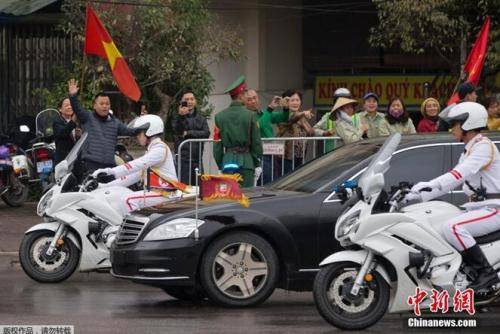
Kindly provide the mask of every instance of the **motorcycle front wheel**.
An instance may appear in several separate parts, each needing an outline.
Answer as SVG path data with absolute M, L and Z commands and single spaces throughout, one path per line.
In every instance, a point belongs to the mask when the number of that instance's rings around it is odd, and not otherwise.
M 63 281 L 70 277 L 74 272 L 79 264 L 80 256 L 80 252 L 76 245 L 68 238 L 64 238 L 62 245 L 58 246 L 50 256 L 45 254 L 54 236 L 54 231 L 40 230 L 25 235 L 21 243 L 19 251 L 19 256 L 21 265 L 25 273 L 34 280 L 43 283 L 55 283 Z
M 359 330 L 364 329 L 373 325 L 381 319 L 388 309 L 390 294 L 390 288 L 386 281 L 376 272 L 372 273 L 373 279 L 369 282 L 365 282 L 355 297 L 350 292 L 358 272 L 360 268 L 360 264 L 349 262 L 340 262 L 323 267 L 316 276 L 314 284 L 313 293 L 316 306 L 319 312 L 324 319 L 335 327 L 346 330 Z

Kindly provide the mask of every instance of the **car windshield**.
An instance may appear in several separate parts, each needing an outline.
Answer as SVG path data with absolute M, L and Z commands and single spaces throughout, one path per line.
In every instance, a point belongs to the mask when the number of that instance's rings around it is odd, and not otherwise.
M 280 190 L 303 192 L 307 192 L 312 193 L 323 187 L 352 167 L 376 153 L 380 146 L 380 143 L 364 142 L 360 142 L 355 144 L 341 147 L 306 164 L 290 174 L 283 177 L 268 186 L 273 189 Z

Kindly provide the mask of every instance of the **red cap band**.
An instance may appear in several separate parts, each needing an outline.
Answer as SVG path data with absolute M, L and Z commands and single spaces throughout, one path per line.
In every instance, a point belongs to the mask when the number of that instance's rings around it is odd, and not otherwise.
M 235 96 L 239 94 L 244 91 L 247 87 L 246 83 L 244 81 L 243 83 L 232 90 L 228 93 L 232 96 Z

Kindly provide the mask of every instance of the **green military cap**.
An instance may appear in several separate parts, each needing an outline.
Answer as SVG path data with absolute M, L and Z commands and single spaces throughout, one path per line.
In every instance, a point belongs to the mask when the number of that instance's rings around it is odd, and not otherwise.
M 224 93 L 228 93 L 232 96 L 235 96 L 244 91 L 247 87 L 247 86 L 245 82 L 245 76 L 242 75 L 233 82 L 228 86 Z

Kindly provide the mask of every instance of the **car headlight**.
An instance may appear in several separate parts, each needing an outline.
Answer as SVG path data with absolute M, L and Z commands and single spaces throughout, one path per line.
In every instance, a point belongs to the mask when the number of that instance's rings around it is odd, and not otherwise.
M 154 228 L 145 236 L 144 241 L 169 240 L 169 239 L 186 238 L 190 236 L 194 231 L 198 226 L 198 228 L 204 224 L 204 220 L 198 220 L 190 218 L 179 218 L 165 223 Z
M 345 236 L 354 231 L 355 233 L 359 225 L 360 210 L 357 210 L 350 214 L 341 221 L 339 223 L 336 230 L 337 232 L 337 238 L 341 238 Z
M 37 213 L 39 216 L 43 216 L 46 210 L 52 203 L 52 199 L 54 192 L 53 190 L 49 190 L 40 200 L 37 206 Z

